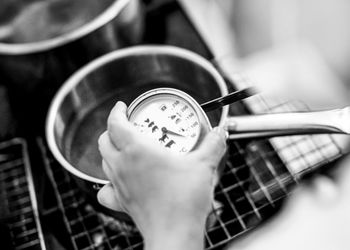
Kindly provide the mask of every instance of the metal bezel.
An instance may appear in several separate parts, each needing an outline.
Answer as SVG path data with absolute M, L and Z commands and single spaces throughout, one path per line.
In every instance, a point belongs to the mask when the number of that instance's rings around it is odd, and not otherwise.
M 197 116 L 200 123 L 200 134 L 196 143 L 190 149 L 190 152 L 197 148 L 200 143 L 203 139 L 206 134 L 212 129 L 212 127 L 206 114 L 197 101 L 192 97 L 186 93 L 180 90 L 173 88 L 157 88 L 148 91 L 142 94 L 135 99 L 129 106 L 127 110 L 127 116 L 129 120 L 133 113 L 145 100 L 158 95 L 173 95 L 181 98 L 190 104 L 195 111 Z

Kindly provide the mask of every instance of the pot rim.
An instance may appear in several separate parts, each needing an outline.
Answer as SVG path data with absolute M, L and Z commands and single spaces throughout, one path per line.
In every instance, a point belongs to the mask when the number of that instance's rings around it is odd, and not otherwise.
M 109 7 L 100 14 L 85 24 L 65 34 L 46 40 L 36 42 L 22 43 L 15 43 L 13 44 L 0 42 L 0 55 L 21 55 L 30 54 L 47 51 L 77 40 L 93 32 L 114 19 L 126 6 L 129 2 L 134 0 L 115 0 Z
M 95 70 L 105 65 L 118 59 L 133 55 L 161 54 L 165 54 L 183 58 L 198 64 L 210 73 L 216 81 L 222 95 L 226 95 L 228 91 L 225 81 L 219 73 L 210 62 L 201 56 L 191 51 L 177 47 L 165 45 L 142 45 L 122 49 L 109 53 L 98 58 L 89 63 L 75 73 L 63 84 L 54 97 L 50 105 L 46 121 L 46 139 L 49 147 L 53 155 L 64 168 L 71 173 L 80 178 L 94 183 L 103 184 L 109 183 L 109 181 L 97 178 L 84 173 L 73 166 L 63 155 L 58 147 L 55 137 L 55 122 L 57 115 L 62 103 L 66 97 L 74 87 L 81 83 L 84 78 Z M 223 126 L 228 115 L 228 106 L 224 106 L 222 109 L 222 113 L 220 119 L 219 126 Z

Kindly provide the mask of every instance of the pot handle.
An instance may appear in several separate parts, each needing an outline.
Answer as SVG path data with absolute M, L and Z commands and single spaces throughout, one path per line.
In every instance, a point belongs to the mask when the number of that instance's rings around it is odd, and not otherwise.
M 263 137 L 310 134 L 322 134 L 327 133 L 350 134 L 350 107 L 345 107 L 347 108 L 324 111 L 312 112 L 286 113 L 253 115 L 228 117 L 225 123 L 225 126 L 230 133 L 229 139 L 241 139 Z

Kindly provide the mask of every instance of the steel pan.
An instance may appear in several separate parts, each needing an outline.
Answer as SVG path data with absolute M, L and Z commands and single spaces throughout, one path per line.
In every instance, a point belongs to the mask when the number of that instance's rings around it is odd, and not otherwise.
M 103 0 L 105 8 L 92 19 L 78 27 L 70 31 L 48 39 L 28 42 L 0 40 L 0 81 L 7 84 L 10 94 L 11 104 L 16 117 L 21 125 L 26 134 L 38 134 L 44 127 L 47 108 L 55 92 L 68 77 L 85 64 L 100 56 L 129 44 L 137 43 L 142 38 L 143 22 L 142 8 L 139 0 Z M 19 1 L 15 2 L 10 0 L 1 4 L 3 14 L 12 13 L 13 8 L 10 4 L 18 3 L 25 4 Z M 79 4 L 84 4 L 84 1 L 78 0 Z M 7 16 L 2 16 L 2 20 L 6 20 Z M 7 5 L 9 11 L 5 11 Z
M 167 46 L 138 46 L 113 52 L 99 58 L 87 65 L 72 76 L 60 89 L 52 102 L 47 118 L 46 135 L 49 146 L 54 155 L 64 168 L 79 178 L 89 182 L 91 187 L 93 183 L 104 184 L 109 183 L 104 175 L 101 166 L 102 159 L 98 151 L 97 142 L 100 135 L 106 128 L 108 114 L 117 101 L 123 101 L 128 105 L 138 96 L 148 90 L 160 87 L 170 87 L 179 89 L 188 93 L 200 103 L 227 94 L 227 87 L 221 76 L 209 62 L 195 53 L 179 48 Z M 214 126 L 223 124 L 228 114 L 228 107 L 224 107 L 209 114 L 210 123 Z

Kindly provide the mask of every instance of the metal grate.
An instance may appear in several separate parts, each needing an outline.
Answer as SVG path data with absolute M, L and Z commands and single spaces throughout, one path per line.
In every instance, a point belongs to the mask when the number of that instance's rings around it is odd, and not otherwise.
M 217 222 L 207 229 L 206 238 L 208 248 L 215 248 L 222 245 L 253 228 L 257 226 L 277 210 L 280 202 L 290 193 L 291 189 L 296 183 L 294 178 L 279 159 L 274 151 L 266 141 L 255 141 L 245 144 L 234 141 L 229 142 L 229 156 L 226 166 L 215 194 L 215 199 L 221 204 L 220 208 L 213 209 L 211 217 L 215 216 Z
M 5 236 L 9 246 L 1 246 L 16 249 L 27 249 L 33 250 L 46 249 L 38 215 L 37 203 L 29 161 L 25 140 L 19 139 L 14 139 L 12 140 L 0 143 L 0 187 L 1 209 L 0 218 L 6 228 L 4 229 L 9 233 Z
M 102 213 L 98 212 L 86 201 L 85 197 L 68 174 L 63 169 L 58 162 L 53 159 L 48 153 L 46 148 L 41 142 L 39 146 L 41 149 L 45 166 L 49 178 L 54 188 L 55 195 L 58 202 L 58 209 L 62 212 L 63 220 L 69 234 L 73 248 L 77 250 L 106 250 L 110 249 L 117 250 L 132 250 L 143 249 L 142 244 L 142 238 L 135 226 L 129 224 L 115 219 Z
M 229 147 L 229 157 L 219 185 L 216 191 L 216 199 L 221 206 L 216 206 L 209 218 L 209 225 L 205 237 L 208 250 L 221 246 L 239 235 L 256 226 L 276 210 L 275 205 L 279 200 L 286 196 L 295 182 L 293 177 L 278 159 L 272 148 L 262 141 L 245 144 L 231 141 Z M 74 249 L 142 249 L 142 238 L 134 227 L 95 211 L 93 207 L 87 203 L 72 179 L 52 157 L 47 152 L 46 148 L 42 147 L 47 172 L 55 190 L 59 208 L 62 212 L 64 221 L 71 238 Z

